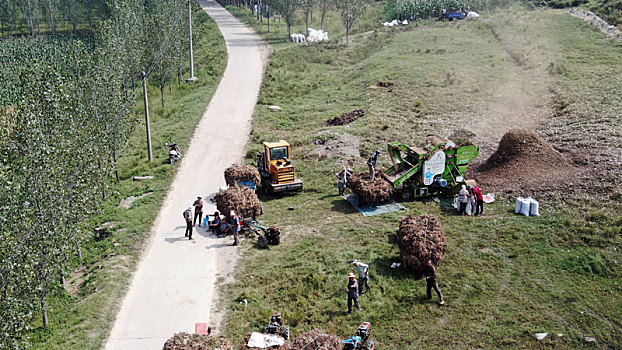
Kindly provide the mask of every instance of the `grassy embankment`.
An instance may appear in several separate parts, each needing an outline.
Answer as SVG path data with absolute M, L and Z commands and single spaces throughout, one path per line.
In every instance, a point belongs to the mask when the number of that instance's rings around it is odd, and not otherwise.
M 166 89 L 166 108 L 162 110 L 159 88 L 149 87 L 149 98 L 154 162 L 148 163 L 145 136 L 142 94 L 138 96 L 134 113 L 136 126 L 123 156 L 119 161 L 120 182 L 114 188 L 114 192 L 99 216 L 92 220 L 93 228 L 103 222 L 114 222 L 116 230 L 112 237 L 99 241 L 92 240 L 82 248 L 83 260 L 76 262 L 66 291 L 58 291 L 50 302 L 50 327 L 43 328 L 38 317 L 30 334 L 34 349 L 98 349 L 102 347 L 109 333 L 133 272 L 150 233 L 152 223 L 176 172 L 176 166 L 167 165 L 168 151 L 164 142 L 178 141 L 183 154 L 220 80 L 226 64 L 226 51 L 224 41 L 214 21 L 196 5 L 194 12 L 195 56 L 195 74 L 198 78 L 198 83 L 177 85 L 174 81 L 172 94 Z M 151 193 L 153 194 L 136 201 L 130 209 L 119 208 L 118 204 L 123 198 Z M 154 175 L 154 180 L 136 182 L 131 179 L 139 175 Z
M 326 141 L 346 133 L 358 137 L 361 156 L 394 140 L 417 146 L 430 130 L 443 135 L 459 128 L 471 128 L 463 115 L 484 116 L 490 97 L 518 71 L 523 75 L 547 66 L 548 76 L 533 85 L 554 95 L 544 100 L 548 115 L 537 130 L 560 146 L 580 147 L 585 154 L 599 154 L 599 144 L 592 133 L 597 131 L 611 149 L 619 149 L 621 139 L 622 91 L 622 45 L 564 12 L 549 10 L 527 11 L 516 9 L 494 14 L 485 22 L 445 23 L 387 35 L 382 28 L 347 48 L 333 43 L 317 45 L 282 44 L 272 53 L 264 79 L 247 154 L 248 163 L 263 141 L 283 139 L 291 141 L 297 174 L 305 181 L 305 190 L 296 195 L 264 200 L 263 224 L 279 226 L 284 234 L 281 245 L 262 251 L 246 240 L 247 249 L 238 269 L 237 282 L 228 289 L 229 314 L 227 335 L 238 344 L 249 331 L 260 331 L 273 310 L 281 310 L 294 335 L 318 326 L 343 338 L 352 334 L 361 321 L 371 321 L 376 345 L 381 349 L 448 348 L 539 348 L 543 346 L 614 348 L 622 346 L 622 296 L 620 188 L 613 188 L 609 194 L 566 192 L 559 196 L 542 195 L 542 217 L 528 218 L 513 215 L 515 194 L 500 193 L 496 202 L 486 206 L 484 217 L 464 218 L 442 210 L 433 201 L 406 203 L 407 211 L 365 218 L 337 195 L 334 173 L 338 171 L 335 158 L 319 159 L 311 154 L 317 140 Z M 399 259 L 399 249 L 387 239 L 397 228 L 401 216 L 425 213 L 440 215 L 447 237 L 447 256 L 438 273 L 448 306 L 441 308 L 425 299 L 425 282 L 389 266 Z M 352 257 L 370 263 L 373 290 L 359 299 L 364 311 L 346 315 L 345 283 Z M 348 126 L 326 127 L 325 120 L 360 107 L 368 114 Z M 377 80 L 396 83 L 391 90 L 370 88 Z M 533 335 L 538 332 L 550 332 L 549 337 L 539 343 Z M 273 114 L 265 107 L 277 104 L 284 110 Z M 594 336 L 598 343 L 585 344 L 584 336 Z M 259 30 L 269 40 L 276 41 L 274 32 L 269 33 Z M 354 167 L 365 169 L 362 156 Z M 384 154 L 380 166 L 390 163 Z M 561 103 L 567 113 L 558 113 Z M 498 140 L 488 140 L 493 147 Z

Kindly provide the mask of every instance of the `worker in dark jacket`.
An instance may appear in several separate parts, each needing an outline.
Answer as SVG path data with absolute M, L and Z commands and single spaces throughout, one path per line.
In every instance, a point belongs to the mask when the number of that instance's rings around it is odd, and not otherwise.
M 436 268 L 431 260 L 427 260 L 427 265 L 424 270 L 424 275 L 426 279 L 427 289 L 427 295 L 428 299 L 432 298 L 431 290 L 434 289 L 438 296 L 440 300 L 440 306 L 445 304 L 442 293 L 439 288 L 438 285 L 436 273 Z
M 362 309 L 361 308 L 358 301 L 358 284 L 356 280 L 356 276 L 352 273 L 349 273 L 348 276 L 347 294 L 348 296 L 348 313 L 351 313 L 352 309 L 352 303 L 360 310 Z
M 370 181 L 374 182 L 375 176 L 375 168 L 377 161 L 378 157 L 380 154 L 380 150 L 377 150 L 371 154 L 367 161 L 367 164 L 369 169 L 369 173 Z
M 191 207 L 189 207 L 183 212 L 183 216 L 186 222 L 186 227 L 185 236 L 189 238 L 190 241 L 192 238 L 193 224 L 193 220 L 192 211 Z

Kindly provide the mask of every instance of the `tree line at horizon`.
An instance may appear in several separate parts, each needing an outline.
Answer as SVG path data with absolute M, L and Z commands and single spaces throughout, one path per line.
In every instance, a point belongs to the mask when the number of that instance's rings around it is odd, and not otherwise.
M 151 82 L 160 88 L 164 105 L 164 87 L 176 79 L 179 83 L 187 67 L 188 23 L 187 0 L 101 0 L 100 19 L 88 34 L 54 33 L 51 26 L 43 35 L 34 30 L 24 35 L 0 39 L 0 321 L 0 349 L 27 346 L 25 331 L 31 327 L 35 317 L 41 317 L 44 327 L 48 324 L 48 296 L 62 288 L 68 265 L 78 257 L 81 245 L 93 236 L 89 221 L 109 195 L 115 176 L 117 161 L 126 145 L 133 126 L 130 108 L 135 102 L 144 72 Z M 82 19 L 88 22 L 87 13 L 82 11 Z M 58 4 L 67 2 L 49 0 Z

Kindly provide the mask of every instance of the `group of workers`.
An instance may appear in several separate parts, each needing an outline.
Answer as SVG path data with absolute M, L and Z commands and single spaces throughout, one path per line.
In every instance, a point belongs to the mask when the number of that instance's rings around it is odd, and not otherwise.
M 483 214 L 483 203 L 484 205 L 483 196 L 481 190 L 478 186 L 462 185 L 458 193 L 458 208 L 459 214 L 463 216 L 478 215 Z
M 348 274 L 347 293 L 347 305 L 348 309 L 347 313 L 351 313 L 353 304 L 358 310 L 362 310 L 358 300 L 359 296 L 363 294 L 371 289 L 369 278 L 369 265 L 355 259 L 352 262 L 357 273 L 357 274 L 351 272 Z M 426 293 L 428 299 L 432 299 L 432 290 L 433 288 L 440 300 L 439 304 L 442 306 L 445 302 L 442 293 L 439 288 L 436 273 L 436 267 L 432 261 L 428 259 L 426 266 L 423 271 L 423 274 L 426 280 Z
M 219 212 L 217 210 L 213 215 L 213 220 L 209 220 L 210 215 L 206 215 L 203 225 L 209 231 L 221 238 L 229 234 L 233 234 L 234 239 L 233 246 L 239 245 L 239 233 L 241 229 L 241 219 L 236 215 L 235 211 L 231 210 L 228 217 L 222 218 Z M 201 196 L 198 196 L 194 203 L 183 212 L 183 216 L 186 223 L 185 237 L 192 239 L 193 227 L 196 226 L 198 220 L 198 227 L 201 227 L 203 212 L 203 201 Z M 192 206 L 194 206 L 194 217 L 192 213 Z

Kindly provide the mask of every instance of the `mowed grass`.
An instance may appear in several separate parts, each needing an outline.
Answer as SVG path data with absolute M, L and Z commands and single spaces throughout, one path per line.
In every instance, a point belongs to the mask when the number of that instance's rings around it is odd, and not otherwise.
M 552 116 L 538 130 L 563 147 L 573 146 L 575 139 L 563 139 L 563 134 L 583 135 L 585 154 L 599 154 L 599 146 L 586 141 L 602 128 L 613 141 L 610 147 L 619 151 L 620 109 L 622 101 L 614 92 L 620 91 L 621 46 L 562 11 L 527 11 L 517 8 L 494 14 L 486 21 L 440 24 L 432 23 L 405 31 L 379 31 L 359 36 L 349 48 L 333 43 L 314 45 L 281 44 L 271 55 L 255 115 L 247 159 L 250 164 L 262 141 L 284 139 L 292 143 L 292 160 L 306 187 L 301 193 L 275 198 L 263 198 L 265 214 L 259 220 L 282 228 L 282 244 L 261 251 L 249 239 L 233 285 L 225 287 L 230 312 L 225 333 L 238 344 L 248 332 L 261 330 L 274 310 L 282 311 L 286 323 L 291 325 L 293 335 L 318 327 L 344 338 L 352 334 L 363 320 L 371 322 L 373 338 L 380 349 L 453 348 L 618 348 L 622 346 L 622 292 L 621 277 L 622 209 L 614 182 L 609 194 L 569 191 L 556 196 L 543 196 L 541 217 L 527 218 L 513 214 L 515 193 L 500 193 L 495 203 L 486 206 L 484 217 L 464 218 L 442 209 L 433 201 L 405 203 L 406 211 L 365 218 L 337 195 L 335 172 L 339 169 L 335 158 L 319 159 L 311 154 L 315 140 L 336 137 L 320 133 L 327 131 L 357 136 L 362 157 L 393 140 L 417 146 L 430 131 L 443 135 L 470 126 L 463 122 L 485 110 L 485 101 L 516 72 L 550 72 L 533 86 L 544 91 L 553 90 L 556 99 L 547 101 Z M 425 298 L 425 282 L 409 272 L 390 268 L 391 262 L 400 261 L 398 248 L 391 240 L 402 216 L 428 213 L 440 216 L 447 238 L 446 258 L 438 270 L 440 285 L 448 304 L 443 308 Z M 346 315 L 346 277 L 354 257 L 370 264 L 372 291 L 359 298 L 364 311 Z M 347 126 L 329 127 L 324 123 L 330 118 L 362 107 L 368 114 Z M 556 115 L 560 97 L 579 114 Z M 368 87 L 380 81 L 394 82 L 392 90 Z M 549 332 L 547 339 L 537 342 L 534 333 Z M 274 103 L 284 110 L 273 114 L 266 107 Z M 592 108 L 611 111 L 606 120 Z M 581 118 L 594 118 L 594 123 L 576 123 Z M 353 167 L 365 170 L 363 157 Z M 597 343 L 586 343 L 585 336 L 596 337 Z M 380 168 L 390 163 L 383 153 Z M 600 92 L 612 91 L 599 99 Z
M 168 165 L 168 150 L 164 142 L 177 141 L 183 154 L 187 148 L 195 128 L 215 91 L 226 65 L 226 50 L 223 38 L 214 21 L 197 6 L 194 10 L 195 58 L 195 74 L 199 81 L 192 84 L 172 82 L 172 94 L 167 87 L 165 93 L 166 106 L 162 110 L 159 89 L 150 86 L 148 91 L 154 162 L 148 163 L 142 94 L 138 95 L 133 114 L 134 131 L 119 161 L 119 173 L 121 181 L 108 194 L 108 202 L 97 217 L 92 219 L 92 228 L 108 221 L 115 223 L 115 231 L 111 237 L 100 241 L 91 240 L 82 248 L 83 260 L 75 261 L 68 273 L 67 290 L 55 289 L 48 311 L 50 324 L 47 328 L 42 327 L 40 317 L 35 318 L 29 335 L 33 349 L 101 349 L 111 329 L 137 263 L 149 236 L 151 227 L 176 171 L 177 166 Z M 139 196 L 148 193 L 152 195 L 136 200 L 130 209 L 118 208 L 119 201 L 130 196 Z M 153 175 L 155 179 L 146 181 L 132 181 L 133 176 Z

